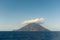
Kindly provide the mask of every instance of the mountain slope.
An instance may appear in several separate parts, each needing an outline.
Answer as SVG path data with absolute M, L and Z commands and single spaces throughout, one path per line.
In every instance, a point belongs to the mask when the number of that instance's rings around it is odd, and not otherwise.
M 17 30 L 18 31 L 49 31 L 49 30 L 40 25 L 36 23 L 31 23 Z

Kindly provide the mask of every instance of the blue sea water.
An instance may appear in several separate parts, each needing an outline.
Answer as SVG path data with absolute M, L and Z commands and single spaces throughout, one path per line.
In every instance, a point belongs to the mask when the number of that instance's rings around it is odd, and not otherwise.
M 60 40 L 60 32 L 33 32 L 21 31 L 1 31 L 0 34 L 0 40 Z

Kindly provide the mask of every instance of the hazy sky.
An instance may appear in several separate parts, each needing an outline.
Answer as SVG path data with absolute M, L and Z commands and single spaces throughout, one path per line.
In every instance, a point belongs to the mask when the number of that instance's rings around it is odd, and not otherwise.
M 33 18 L 37 18 L 44 17 L 45 19 L 45 23 L 43 25 L 47 26 L 45 27 L 51 30 L 60 30 L 60 0 L 0 0 L 0 30 L 11 30 L 21 27 L 21 24 L 19 24 L 25 20 L 32 19 Z

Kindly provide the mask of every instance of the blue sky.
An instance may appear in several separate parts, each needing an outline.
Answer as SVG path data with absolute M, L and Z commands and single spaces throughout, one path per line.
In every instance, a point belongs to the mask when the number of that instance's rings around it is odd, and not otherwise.
M 45 24 L 47 28 L 51 30 L 60 30 L 60 23 L 59 25 L 60 21 L 60 0 L 0 0 L 0 30 L 11 30 L 21 27 L 21 24 L 19 24 L 25 20 L 27 20 L 33 18 L 37 18 L 44 17 L 45 19 L 45 21 L 44 26 Z

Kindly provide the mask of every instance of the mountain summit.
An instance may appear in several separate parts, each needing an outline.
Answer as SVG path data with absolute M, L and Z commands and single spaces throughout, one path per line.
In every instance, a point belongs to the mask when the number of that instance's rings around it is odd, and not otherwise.
M 40 25 L 36 23 L 31 23 L 17 30 L 18 31 L 49 31 L 49 30 Z

